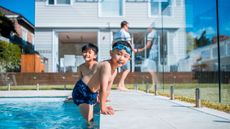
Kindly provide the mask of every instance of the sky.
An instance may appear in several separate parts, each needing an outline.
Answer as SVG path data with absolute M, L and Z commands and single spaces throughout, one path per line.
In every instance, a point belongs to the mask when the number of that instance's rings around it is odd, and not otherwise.
M 22 15 L 34 25 L 35 21 L 35 0 L 0 0 L 0 6 L 2 6 L 6 8 Z

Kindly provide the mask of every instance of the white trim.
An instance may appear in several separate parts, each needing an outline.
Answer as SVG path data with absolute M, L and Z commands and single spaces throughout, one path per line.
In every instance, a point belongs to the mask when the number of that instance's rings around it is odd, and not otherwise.
M 99 50 L 100 40 L 100 30 L 98 28 L 97 33 L 97 49 L 98 47 L 97 60 L 98 62 L 102 60 L 100 60 L 101 58 L 101 51 Z
M 5 17 L 10 18 L 16 18 L 20 15 L 5 15 Z
M 97 33 L 97 42 L 98 50 L 99 50 L 97 56 L 98 56 L 98 61 L 101 61 L 101 53 L 100 55 L 101 51 L 99 49 L 100 49 L 100 30 L 98 30 Z
M 120 16 L 102 16 L 101 13 L 101 4 L 99 3 L 101 3 L 99 0 L 98 5 L 98 17 L 101 18 L 109 18 L 107 17 L 116 18 L 120 18 L 125 17 L 125 6 L 126 8 L 125 4 L 125 0 L 122 0 L 123 3 L 122 4 L 123 8 L 122 6 L 122 15 Z M 116 1 L 117 1 L 118 0 L 116 0 Z
M 52 66 L 52 72 L 54 72 L 54 44 L 55 40 L 54 42 L 55 31 L 53 29 L 52 32 L 52 64 L 51 62 Z
M 59 33 L 62 32 L 97 32 L 101 29 L 87 29 L 81 28 L 83 29 L 53 29 L 54 31 Z
M 59 42 L 58 37 L 58 32 L 57 32 L 54 30 L 52 30 L 52 72 L 58 72 L 57 69 L 56 65 L 58 61 L 59 56 L 58 58 L 59 53 L 58 55 L 59 50 L 57 49 L 59 48 L 58 46 L 56 50 L 55 44 L 56 45 L 60 45 L 59 44 L 58 40 Z

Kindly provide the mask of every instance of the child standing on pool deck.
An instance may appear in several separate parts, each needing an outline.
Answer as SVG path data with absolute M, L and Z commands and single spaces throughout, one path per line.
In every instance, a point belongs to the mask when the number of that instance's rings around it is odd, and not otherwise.
M 112 107 L 106 105 L 106 100 L 111 89 L 114 80 L 117 73 L 117 68 L 122 66 L 127 63 L 131 56 L 132 49 L 129 43 L 125 41 L 119 41 L 115 43 L 114 43 L 110 52 L 111 59 L 104 61 L 101 62 L 96 65 L 96 70 L 91 73 L 93 74 L 89 77 L 84 76 L 76 83 L 72 93 L 73 100 L 75 104 L 79 106 L 79 109 L 83 117 L 89 122 L 93 120 L 93 106 L 96 102 L 98 92 L 99 92 L 100 106 L 101 115 L 102 114 L 109 115 L 113 115 L 114 111 Z

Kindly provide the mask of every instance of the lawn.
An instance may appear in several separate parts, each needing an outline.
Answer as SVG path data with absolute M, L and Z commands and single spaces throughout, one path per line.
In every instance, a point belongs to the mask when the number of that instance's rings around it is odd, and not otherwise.
M 175 84 L 174 87 L 174 92 L 175 96 L 183 96 L 191 98 L 195 98 L 195 90 L 196 88 L 200 88 L 201 98 L 203 100 L 207 100 L 213 102 L 218 102 L 219 100 L 219 96 L 218 85 L 216 84 L 191 84 L 185 83 L 183 84 Z M 226 104 L 230 104 L 230 84 L 222 84 L 221 93 L 222 98 L 222 103 Z M 170 94 L 170 88 L 171 84 L 160 84 L 158 87 L 159 90 L 157 91 L 163 94 Z M 144 90 L 146 89 L 146 85 L 142 84 L 137 86 L 140 87 L 138 88 Z M 150 90 L 150 91 L 154 92 L 154 86 L 152 86 Z M 127 86 L 130 88 L 133 87 L 131 88 L 135 87 L 132 85 Z

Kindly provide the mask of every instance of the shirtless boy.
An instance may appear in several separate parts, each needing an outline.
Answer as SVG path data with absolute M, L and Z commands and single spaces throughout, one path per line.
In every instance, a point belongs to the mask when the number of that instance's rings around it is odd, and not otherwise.
M 83 117 L 89 122 L 93 120 L 93 106 L 96 102 L 97 95 L 99 91 L 100 106 L 100 110 L 102 114 L 109 115 L 113 115 L 114 111 L 112 107 L 106 105 L 106 103 L 107 97 L 111 89 L 114 80 L 117 73 L 117 68 L 122 66 L 127 63 L 131 56 L 132 51 L 131 47 L 129 43 L 125 41 L 119 41 L 115 43 L 114 43 L 110 52 L 111 59 L 104 61 L 101 62 L 96 65 L 96 69 L 91 73 L 91 76 L 83 76 L 76 84 L 73 90 L 72 95 L 74 103 L 79 106 L 79 109 Z

